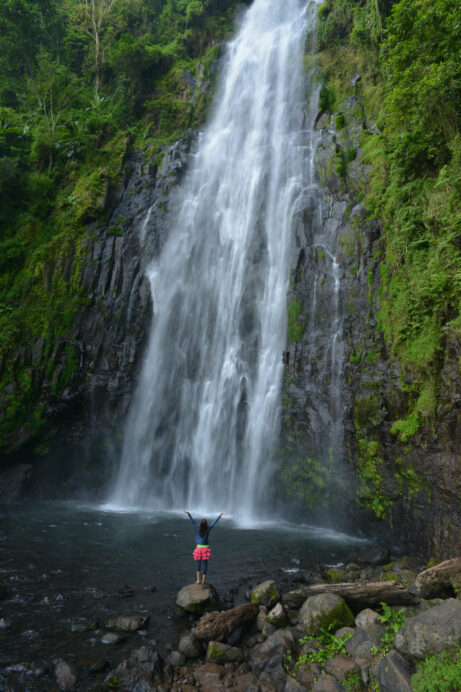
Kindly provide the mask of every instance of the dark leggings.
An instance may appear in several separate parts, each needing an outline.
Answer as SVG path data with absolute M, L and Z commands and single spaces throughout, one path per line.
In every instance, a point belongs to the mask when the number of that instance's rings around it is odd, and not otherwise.
M 207 573 L 208 560 L 197 560 L 195 561 L 196 565 L 196 571 L 198 572 L 202 571 L 202 574 L 206 575 Z M 203 562 L 203 566 L 202 568 L 202 564 Z

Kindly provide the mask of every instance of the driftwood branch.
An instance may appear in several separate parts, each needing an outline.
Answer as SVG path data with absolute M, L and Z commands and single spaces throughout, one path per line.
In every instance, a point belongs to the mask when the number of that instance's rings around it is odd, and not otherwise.
M 382 601 L 389 605 L 414 605 L 420 600 L 409 592 L 405 587 L 394 581 L 384 581 L 382 582 L 340 583 L 334 584 L 317 584 L 310 586 L 302 586 L 282 596 L 282 604 L 289 609 L 299 609 L 308 597 L 324 593 L 333 593 L 343 598 L 353 611 L 358 611 L 365 608 L 378 606 Z
M 235 629 L 249 624 L 255 620 L 258 612 L 258 606 L 251 604 L 244 604 L 227 611 L 222 611 L 218 613 L 210 613 L 203 615 L 195 629 L 195 635 L 202 640 L 210 640 L 221 641 L 229 636 Z

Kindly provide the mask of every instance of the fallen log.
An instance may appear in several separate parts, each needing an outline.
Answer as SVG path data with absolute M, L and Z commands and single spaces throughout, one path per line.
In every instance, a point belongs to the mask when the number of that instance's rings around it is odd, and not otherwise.
M 227 611 L 222 611 L 218 613 L 209 613 L 203 616 L 195 627 L 195 635 L 201 640 L 206 640 L 221 641 L 230 636 L 234 630 L 250 623 L 256 618 L 259 610 L 258 606 L 253 604 L 245 604 L 233 608 Z
M 289 610 L 298 610 L 308 597 L 324 593 L 333 593 L 343 598 L 352 610 L 357 612 L 368 607 L 376 607 L 379 603 L 384 602 L 389 605 L 416 605 L 420 599 L 416 596 L 408 592 L 407 588 L 394 581 L 381 581 L 379 582 L 361 582 L 328 584 L 328 583 L 300 587 L 283 595 L 282 600 L 283 606 Z

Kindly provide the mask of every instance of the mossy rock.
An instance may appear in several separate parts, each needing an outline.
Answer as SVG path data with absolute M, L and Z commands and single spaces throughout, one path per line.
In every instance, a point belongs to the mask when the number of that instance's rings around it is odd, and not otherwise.
M 415 581 L 416 577 L 416 572 L 409 570 L 399 570 L 397 571 L 388 571 L 385 573 L 383 581 L 393 581 L 404 586 L 408 586 Z
M 263 605 L 267 607 L 272 607 L 280 598 L 280 596 L 275 581 L 271 580 L 267 580 L 261 583 L 254 588 L 251 593 L 251 603 L 258 605 Z
M 335 567 L 325 570 L 325 575 L 328 582 L 333 584 L 343 582 L 347 580 L 348 573 L 346 569 Z
M 325 571 L 325 575 L 328 582 L 334 584 L 344 582 L 349 582 L 357 580 L 360 578 L 360 567 L 357 565 L 353 565 L 353 569 L 349 567 L 343 568 L 332 567 Z
M 231 663 L 236 661 L 239 662 L 243 660 L 243 654 L 240 648 L 231 646 L 220 642 L 210 641 L 208 647 L 206 657 L 207 661 L 217 664 Z
M 344 600 L 335 594 L 325 593 L 309 597 L 302 606 L 299 616 L 299 620 L 305 630 L 306 634 L 315 636 L 320 633 L 323 629 L 328 630 L 331 626 L 331 629 L 336 630 L 342 627 L 353 627 L 355 623 L 354 616 Z

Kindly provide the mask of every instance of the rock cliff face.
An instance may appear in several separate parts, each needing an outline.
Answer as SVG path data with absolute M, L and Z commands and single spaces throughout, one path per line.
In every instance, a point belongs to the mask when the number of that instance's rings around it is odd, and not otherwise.
M 80 288 L 86 297 L 86 307 L 79 314 L 72 330 L 72 338 L 58 344 L 54 356 L 53 380 L 47 377 L 42 365 L 44 344 L 22 356 L 30 360 L 32 369 L 41 374 L 41 402 L 53 424 L 41 438 L 28 440 L 27 431 L 21 429 L 11 443 L 20 449 L 14 456 L 34 462 L 34 475 L 27 480 L 33 494 L 60 495 L 84 488 L 89 492 L 102 488 L 120 440 L 120 428 L 134 387 L 152 312 L 150 289 L 145 277 L 146 263 L 158 253 L 168 233 L 167 213 L 169 192 L 181 176 L 191 146 L 192 136 L 187 135 L 166 151 L 162 162 L 158 165 L 146 162 L 143 154 L 132 153 L 124 167 L 125 179 L 108 204 L 111 210 L 108 224 L 90 226 L 83 250 L 84 258 Z M 55 391 L 52 384 L 69 368 L 70 362 L 73 366 L 62 394 Z
M 317 188 L 311 187 L 297 225 L 292 256 L 292 280 L 288 304 L 289 323 L 283 408 L 281 481 L 287 495 L 299 499 L 315 516 L 323 505 L 329 515 L 348 517 L 362 507 L 361 521 L 376 525 L 376 518 L 393 529 L 396 540 L 406 544 L 406 549 L 443 558 L 458 553 L 461 542 L 461 466 L 460 447 L 461 421 L 458 355 L 448 343 L 441 362 L 439 400 L 435 419 L 423 421 L 416 433 L 405 437 L 394 425 L 408 416 L 411 378 L 403 373 L 378 327 L 380 303 L 384 296 L 380 276 L 384 256 L 385 232 L 376 220 L 370 220 L 361 199 L 368 180 L 360 143 L 364 135 L 372 136 L 376 127 L 367 121 L 359 100 L 353 96 L 340 104 L 339 115 L 317 114 L 313 141 Z

